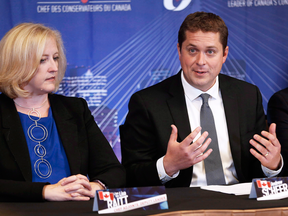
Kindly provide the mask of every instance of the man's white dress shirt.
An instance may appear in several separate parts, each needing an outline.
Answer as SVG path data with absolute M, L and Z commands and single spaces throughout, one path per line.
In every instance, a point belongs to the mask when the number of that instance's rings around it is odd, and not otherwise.
M 208 102 L 213 114 L 214 118 L 218 141 L 219 148 L 226 184 L 233 184 L 238 183 L 237 176 L 231 152 L 230 146 L 227 126 L 224 107 L 220 89 L 219 90 L 219 86 L 218 75 L 215 83 L 208 91 L 204 92 L 190 85 L 183 76 L 183 72 L 181 72 L 181 79 L 185 95 L 186 104 L 188 113 L 189 123 L 190 121 L 191 133 L 196 127 L 200 126 L 200 111 L 202 104 L 202 98 L 199 96 L 203 93 L 208 93 L 210 96 Z M 193 173 L 192 180 L 190 186 L 202 186 L 207 185 L 206 177 L 205 173 L 204 160 L 192 166 L 193 168 Z M 163 163 L 163 155 L 157 162 L 157 168 L 159 177 L 163 184 L 172 179 L 178 177 L 179 171 L 171 177 L 166 174 Z M 275 176 L 282 170 L 283 164 L 282 155 L 281 157 L 282 163 L 282 167 L 276 171 L 270 170 L 262 165 L 262 170 L 267 177 Z M 202 133 L 202 130 L 195 138 L 193 141 L 195 141 L 199 138 Z

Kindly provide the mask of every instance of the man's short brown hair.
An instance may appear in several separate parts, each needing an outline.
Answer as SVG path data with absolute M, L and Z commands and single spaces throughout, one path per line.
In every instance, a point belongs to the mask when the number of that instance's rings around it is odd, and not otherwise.
M 186 31 L 195 32 L 199 31 L 206 32 L 215 32 L 215 33 L 219 32 L 220 36 L 220 43 L 222 44 L 223 48 L 223 54 L 227 45 L 228 39 L 228 29 L 225 23 L 219 16 L 212 13 L 202 12 L 197 12 L 190 14 L 186 17 L 181 26 L 178 33 L 178 40 L 180 51 L 182 47 L 182 43 L 186 40 Z

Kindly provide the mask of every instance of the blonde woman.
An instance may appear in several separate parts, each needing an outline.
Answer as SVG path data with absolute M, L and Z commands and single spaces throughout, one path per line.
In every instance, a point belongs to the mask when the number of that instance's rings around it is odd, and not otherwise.
M 66 70 L 66 60 L 61 36 L 59 32 L 40 24 L 22 23 L 9 31 L 2 39 L 0 43 L 0 89 L 1 93 L 0 98 L 0 200 L 9 200 L 41 201 L 46 200 L 54 201 L 75 200 L 88 200 L 94 197 L 96 190 L 108 187 L 121 187 L 125 185 L 125 172 L 107 141 L 95 122 L 84 99 L 69 97 L 53 94 L 58 88 Z

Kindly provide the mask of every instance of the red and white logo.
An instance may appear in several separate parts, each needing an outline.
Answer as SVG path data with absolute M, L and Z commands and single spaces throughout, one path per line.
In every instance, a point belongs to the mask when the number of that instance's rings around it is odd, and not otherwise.
M 256 181 L 258 188 L 271 188 L 271 182 L 268 181 L 268 182 L 265 180 L 256 180 Z
M 99 190 L 98 195 L 100 200 L 102 200 L 106 201 L 111 200 L 111 202 L 114 198 L 114 197 L 113 193 L 100 191 Z

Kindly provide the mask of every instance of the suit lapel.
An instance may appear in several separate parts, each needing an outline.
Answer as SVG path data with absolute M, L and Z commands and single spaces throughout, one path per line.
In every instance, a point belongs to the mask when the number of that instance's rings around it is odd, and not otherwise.
M 171 98 L 167 100 L 167 103 L 170 110 L 173 121 L 178 130 L 178 140 L 176 141 L 180 142 L 186 138 L 191 132 L 190 124 L 186 104 L 184 91 L 181 80 L 181 70 L 174 78 L 174 79 L 171 83 L 171 85 L 169 91 Z M 179 186 L 179 185 L 188 187 L 190 185 L 192 177 L 193 167 L 189 167 L 189 168 L 181 170 L 179 177 L 167 183 L 167 185 L 174 187 L 175 185 Z
M 25 181 L 32 182 L 32 171 L 30 157 L 25 136 L 21 123 L 20 118 L 18 114 L 15 106 L 13 100 L 7 97 L 6 95 L 2 94 L 1 97 L 1 102 L 0 104 L 2 112 L 2 117 L 3 133 L 8 146 L 11 152 L 15 159 L 15 160 L 19 167 L 25 180 Z
M 229 78 L 220 74 L 219 77 L 219 85 L 221 92 L 224 107 L 227 125 L 229 139 L 232 156 L 237 173 L 239 179 L 241 171 L 241 148 L 240 131 L 239 112 L 238 108 L 237 91 L 236 87 L 231 85 Z
M 81 163 L 80 158 L 80 154 L 78 146 L 77 126 L 76 122 L 74 122 L 74 118 L 63 104 L 61 100 L 56 96 L 58 95 L 49 95 L 49 98 L 53 115 L 54 119 L 56 123 L 58 132 L 64 148 L 69 163 L 71 174 L 76 174 L 80 173 L 80 165 Z
M 178 141 L 181 141 L 187 137 L 191 132 L 187 109 L 185 99 L 184 92 L 181 81 L 181 73 L 179 72 L 175 77 L 175 81 L 170 83 L 172 83 L 170 89 L 171 98 L 167 100 L 167 103 L 171 113 L 171 115 L 176 126 L 178 130 Z

